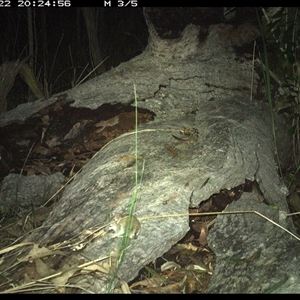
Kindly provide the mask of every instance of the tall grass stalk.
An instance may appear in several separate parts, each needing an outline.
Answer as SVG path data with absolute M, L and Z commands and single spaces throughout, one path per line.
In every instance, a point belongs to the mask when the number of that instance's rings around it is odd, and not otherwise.
M 141 173 L 139 179 L 139 172 L 138 165 L 139 161 L 138 148 L 138 110 L 136 86 L 134 85 L 135 120 L 135 124 L 134 145 L 135 143 L 134 152 L 135 165 L 134 178 L 134 189 L 133 194 L 131 198 L 130 205 L 128 213 L 129 218 L 127 219 L 127 223 L 125 227 L 125 234 L 120 239 L 117 249 L 118 253 L 117 255 L 118 259 L 117 260 L 117 264 L 109 281 L 106 290 L 107 293 L 110 293 L 114 288 L 117 282 L 117 274 L 119 269 L 121 265 L 125 254 L 130 244 L 130 234 L 131 226 L 130 219 L 134 214 L 135 207 L 138 199 L 140 185 L 141 185 L 145 164 L 144 159 L 142 162 L 142 166 Z
M 257 18 L 262 38 L 263 50 L 264 61 L 263 76 L 264 74 L 266 92 L 269 108 L 271 120 L 272 132 L 274 142 L 275 152 L 277 163 L 279 170 L 280 175 L 282 178 L 282 173 L 280 161 L 277 149 L 277 143 L 274 114 L 272 100 L 271 89 L 270 76 L 270 72 L 268 56 L 267 48 L 265 38 L 264 32 L 261 25 L 260 20 L 260 19 L 257 8 L 256 9 Z

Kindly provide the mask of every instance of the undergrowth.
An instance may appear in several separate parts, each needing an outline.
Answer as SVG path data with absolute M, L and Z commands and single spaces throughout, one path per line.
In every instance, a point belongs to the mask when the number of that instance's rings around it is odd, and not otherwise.
M 300 117 L 299 88 L 300 79 L 299 50 L 299 8 L 292 8 L 282 7 L 280 8 L 273 8 L 267 12 L 263 9 L 263 12 L 267 23 L 266 30 L 261 30 L 262 34 L 264 65 L 265 85 L 271 115 L 274 109 L 278 114 L 283 114 L 292 122 L 288 134 L 292 137 L 293 145 L 293 158 L 295 174 L 299 171 L 300 161 Z M 274 119 L 272 119 L 273 134 L 276 141 Z M 271 77 L 274 81 L 276 90 L 271 86 Z

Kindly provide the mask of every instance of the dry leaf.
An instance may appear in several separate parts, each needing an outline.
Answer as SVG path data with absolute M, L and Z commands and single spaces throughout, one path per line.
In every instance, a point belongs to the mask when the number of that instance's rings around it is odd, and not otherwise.
M 105 263 L 97 263 L 87 266 L 83 268 L 84 271 L 95 272 L 93 271 L 98 271 L 105 274 L 109 274 L 110 272 L 110 266 L 109 264 L 104 262 Z
M 161 272 L 165 272 L 164 271 L 172 269 L 173 270 L 179 268 L 181 268 L 181 266 L 173 261 L 169 261 L 161 265 Z
M 41 277 L 45 277 L 54 274 L 56 271 L 48 267 L 42 260 L 38 258 L 39 259 L 35 259 L 34 261 L 36 268 L 37 271 Z
M 115 116 L 107 120 L 102 120 L 94 125 L 97 127 L 102 127 L 96 131 L 96 133 L 100 133 L 102 131 L 107 127 L 111 127 L 119 123 L 119 116 Z
M 121 289 L 124 294 L 131 294 L 131 293 L 130 289 L 128 285 L 125 281 L 121 280 L 120 281 L 121 285 Z
M 207 243 L 208 229 L 205 223 L 203 223 L 202 226 L 201 231 L 200 229 L 199 242 L 201 246 L 205 246 Z
M 60 291 L 58 292 L 64 293 L 65 291 L 65 287 L 64 287 L 67 283 L 70 278 L 74 275 L 74 273 L 78 271 L 78 268 L 73 268 L 69 270 L 66 270 L 68 271 L 62 273 L 61 275 L 52 279 L 51 280 L 52 283 L 58 287 L 56 288 Z
M 49 250 L 48 248 L 44 247 L 39 247 L 39 245 L 35 243 L 30 251 L 30 252 L 23 257 L 18 258 L 18 260 L 19 262 L 32 261 L 39 258 L 46 257 L 52 255 L 59 254 L 63 254 L 61 251 L 57 250 Z

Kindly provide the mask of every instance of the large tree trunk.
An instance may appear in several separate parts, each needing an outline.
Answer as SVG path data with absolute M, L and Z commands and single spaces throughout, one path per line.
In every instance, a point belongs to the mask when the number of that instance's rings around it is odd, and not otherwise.
M 89 37 L 89 41 L 90 53 L 92 58 L 93 64 L 93 68 L 95 68 L 96 74 L 100 75 L 101 74 L 105 72 L 105 65 L 100 63 L 103 62 L 103 56 L 102 56 L 99 44 L 98 33 L 98 26 L 96 8 L 87 7 L 83 7 L 82 9 L 85 22 L 88 36 Z M 102 12 L 101 8 L 99 12 Z
M 116 103 L 129 106 L 134 103 L 134 86 L 137 90 L 139 107 L 155 113 L 155 119 L 151 122 L 138 126 L 138 158 L 139 191 L 134 213 L 141 223 L 141 230 L 137 238 L 131 240 L 117 274 L 117 278 L 127 281 L 132 280 L 143 266 L 159 257 L 184 236 L 189 229 L 188 208 L 197 206 L 214 194 L 225 188 L 229 189 L 244 183 L 246 179 L 258 182 L 266 202 L 255 205 L 255 196 L 240 203 L 239 210 L 253 209 L 265 212 L 270 204 L 280 209 L 269 216 L 286 228 L 293 228 L 290 223 L 280 218 L 279 211 L 288 211 L 286 201 L 287 189 L 278 176 L 274 156 L 274 147 L 268 110 L 263 102 L 254 100 L 257 94 L 257 74 L 252 81 L 251 61 L 238 61 L 231 47 L 232 26 L 216 25 L 210 26 L 207 38 L 199 42 L 199 27 L 189 24 L 177 39 L 161 39 L 148 16 L 149 44 L 144 53 L 108 72 L 65 93 L 64 101 L 73 101 L 72 107 L 88 107 L 94 109 L 108 103 Z M 111 283 L 115 287 L 116 281 L 110 282 L 116 268 L 115 256 L 119 249 L 118 237 L 113 237 L 106 226 L 113 216 L 127 214 L 135 192 L 134 179 L 134 164 L 135 146 L 134 131 L 120 136 L 106 145 L 85 165 L 83 169 L 67 187 L 47 220 L 27 237 L 25 242 L 32 242 L 41 248 L 33 247 L 31 251 L 25 248 L 3 263 L 3 269 L 17 259 L 25 262 L 18 269 L 20 278 L 25 276 L 27 260 L 34 261 L 37 269 L 42 256 L 50 256 L 45 263 L 52 271 L 58 264 L 63 271 L 53 283 L 69 281 L 93 292 L 105 292 Z M 270 276 L 274 282 L 280 281 L 283 273 L 296 275 L 294 266 L 291 262 L 299 253 L 293 252 L 292 258 L 287 255 L 283 258 L 289 262 L 283 271 L 276 253 L 271 252 L 274 263 L 281 271 L 274 274 L 266 271 L 263 278 L 252 275 L 258 271 L 272 247 L 290 251 L 283 245 L 276 245 L 278 237 L 295 245 L 288 235 L 283 235 L 269 226 L 260 235 L 268 238 L 268 247 L 261 242 L 259 249 L 261 256 L 252 262 L 254 266 L 251 271 L 253 280 L 242 289 L 243 281 L 236 276 L 235 284 L 228 285 L 226 291 L 265 292 L 271 287 Z M 241 243 L 244 239 L 239 233 L 240 228 L 250 245 L 253 238 L 251 222 L 260 222 L 256 215 L 248 214 L 247 224 L 222 220 L 215 223 L 215 230 L 224 225 L 235 233 L 231 237 L 231 243 Z M 210 240 L 217 252 L 218 236 L 216 232 Z M 211 290 L 223 292 L 220 284 L 212 282 Z M 251 248 L 243 247 L 245 256 L 251 256 Z M 240 270 L 239 277 L 247 276 L 246 271 Z M 219 274 L 218 281 L 223 282 L 225 274 Z M 7 123 L 13 112 L 2 120 Z M 226 266 L 230 270 L 234 273 L 234 268 Z

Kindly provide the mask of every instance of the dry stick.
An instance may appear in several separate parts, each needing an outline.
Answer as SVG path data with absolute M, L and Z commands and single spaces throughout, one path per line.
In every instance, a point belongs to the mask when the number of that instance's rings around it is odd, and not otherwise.
M 286 216 L 290 216 L 299 215 L 300 213 L 300 212 L 296 212 L 292 213 L 286 214 Z
M 4 249 L 0 250 L 0 255 L 3 254 L 4 254 L 20 247 L 21 247 L 29 245 L 34 245 L 34 243 L 32 242 L 25 242 L 18 244 L 8 247 Z
M 83 287 L 78 285 L 68 284 L 62 285 L 64 284 L 53 284 L 49 283 L 45 282 L 47 283 L 38 283 L 38 286 L 34 286 L 34 288 L 26 288 L 25 286 L 24 290 L 22 289 L 17 290 L 18 293 L 42 291 L 45 290 L 49 291 L 50 288 L 58 290 L 57 289 L 62 287 L 63 288 L 75 288 L 80 289 L 88 293 L 93 294 L 95 294 L 94 293 L 88 290 Z
M 82 167 L 81 166 L 80 170 L 75 173 L 64 185 L 47 200 L 42 206 L 43 207 L 45 207 L 53 198 L 67 186 L 81 171 L 84 168 Z
M 82 83 L 89 75 L 93 72 L 103 63 L 108 59 L 108 56 L 102 61 L 89 73 L 78 83 L 77 83 L 75 87 L 76 87 Z
M 233 211 L 213 212 L 198 213 L 184 214 L 172 214 L 160 216 L 138 217 L 140 218 L 137 219 L 141 220 L 145 219 L 160 218 L 172 217 L 189 216 L 202 216 L 217 215 L 234 214 L 253 213 L 265 219 L 276 226 L 283 230 L 292 236 L 299 241 L 300 241 L 300 238 L 282 226 L 278 224 L 272 220 L 265 216 L 259 212 L 255 211 L 250 211 L 245 210 L 247 211 Z M 287 216 L 289 215 L 287 214 L 286 214 L 284 215 Z M 292 215 L 293 214 L 289 214 L 290 215 Z
M 24 168 L 30 155 L 35 144 L 35 142 L 34 142 L 31 147 L 26 157 L 21 170 L 19 177 L 21 177 L 22 174 L 24 170 Z
M 35 144 L 35 142 L 34 142 L 31 147 L 26 157 L 21 170 L 19 176 L 19 180 L 17 181 L 16 188 L 16 199 L 18 198 L 19 182 L 23 173 L 24 169 L 25 166 L 31 153 L 33 148 Z
M 251 78 L 251 82 L 250 97 L 251 102 L 253 99 L 253 92 L 254 80 L 255 64 L 255 55 L 256 41 L 254 41 L 253 49 L 252 60 Z

